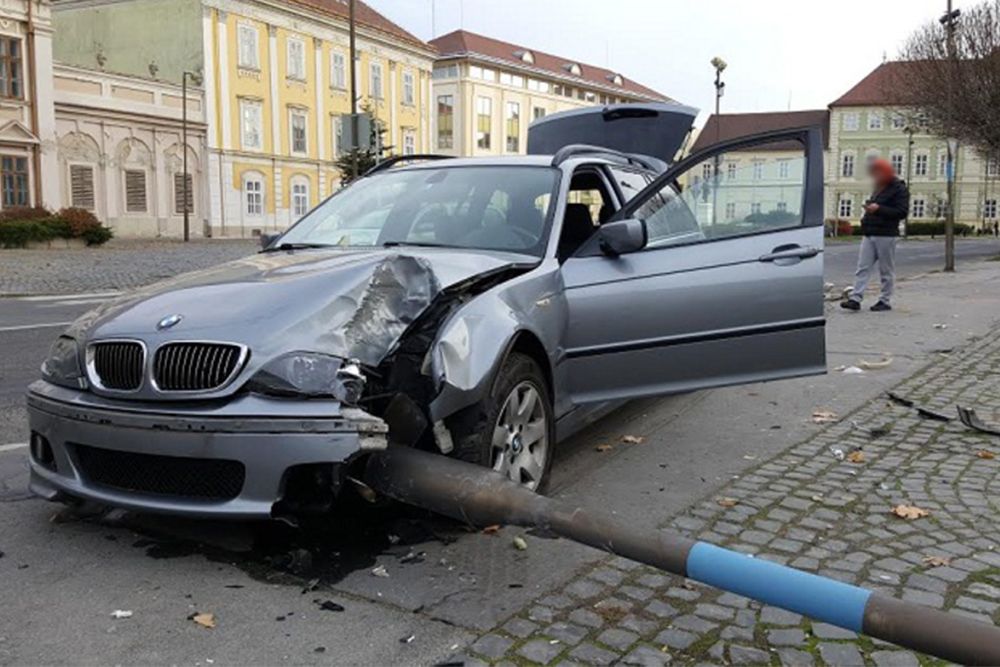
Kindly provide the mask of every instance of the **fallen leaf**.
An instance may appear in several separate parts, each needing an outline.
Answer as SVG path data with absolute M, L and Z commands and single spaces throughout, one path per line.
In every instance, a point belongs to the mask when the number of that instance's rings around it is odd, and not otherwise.
M 595 447 L 595 450 L 599 452 L 605 452 L 609 451 L 613 449 L 613 446 L 609 444 L 600 444 Z
M 839 416 L 833 411 L 822 409 L 813 410 L 812 417 L 812 421 L 817 424 L 832 423 L 839 420 Z
M 994 452 L 987 450 L 980 450 L 976 452 L 976 456 L 981 459 L 994 459 L 996 455 Z
M 621 439 L 622 442 L 626 444 L 640 444 L 646 439 L 642 436 L 628 435 L 624 435 Z
M 216 622 L 214 614 L 210 613 L 204 613 L 198 612 L 189 617 L 193 622 L 207 629 L 212 629 L 216 627 Z
M 909 520 L 913 520 L 925 517 L 929 515 L 929 511 L 923 509 L 918 507 L 900 504 L 893 507 L 890 511 L 897 516 Z
M 932 556 L 925 556 L 923 559 L 923 563 L 930 567 L 938 567 L 950 565 L 952 559 L 950 557 Z
M 866 460 L 863 452 L 859 450 L 856 450 L 851 452 L 846 456 L 846 460 L 851 463 L 862 463 Z
M 482 529 L 482 533 L 490 535 L 496 534 L 500 530 L 501 526 L 497 524 L 487 526 Z
M 371 570 L 371 574 L 376 577 L 387 578 L 390 576 L 387 570 L 384 565 L 379 565 Z
M 528 547 L 527 543 L 523 537 L 519 536 L 515 536 L 512 541 L 513 545 L 517 550 L 521 551 L 525 551 Z
M 873 361 L 861 360 L 858 365 L 863 369 L 868 370 L 876 370 L 885 368 L 892 364 L 893 359 L 890 356 L 880 361 Z
M 734 498 L 728 497 L 721 497 L 716 499 L 716 503 L 721 506 L 726 508 L 733 507 L 739 504 L 739 500 Z

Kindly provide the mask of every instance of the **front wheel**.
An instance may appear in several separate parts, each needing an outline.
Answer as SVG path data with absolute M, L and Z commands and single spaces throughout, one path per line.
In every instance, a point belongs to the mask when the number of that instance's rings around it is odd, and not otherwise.
M 552 405 L 544 377 L 538 364 L 531 357 L 513 352 L 505 361 L 497 377 L 490 395 L 458 417 L 454 426 L 455 442 L 455 457 L 489 467 L 531 490 L 541 492 L 547 483 L 553 456 L 555 433 Z

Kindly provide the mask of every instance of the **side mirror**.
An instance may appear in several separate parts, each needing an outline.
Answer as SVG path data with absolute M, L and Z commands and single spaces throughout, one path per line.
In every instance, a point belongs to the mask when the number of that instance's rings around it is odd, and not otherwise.
M 613 257 L 642 250 L 646 246 L 647 240 L 646 224 L 643 220 L 632 218 L 602 224 L 598 231 L 599 246 L 603 254 Z
M 279 233 L 264 233 L 262 232 L 259 236 L 259 241 L 261 249 L 265 249 L 273 243 L 281 234 Z

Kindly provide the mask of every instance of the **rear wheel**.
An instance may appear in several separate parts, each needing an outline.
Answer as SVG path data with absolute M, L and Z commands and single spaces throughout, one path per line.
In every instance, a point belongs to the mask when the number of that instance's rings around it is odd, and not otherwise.
M 460 415 L 453 427 L 456 457 L 491 468 L 529 489 L 540 492 L 544 490 L 552 462 L 555 434 L 552 405 L 545 380 L 539 365 L 530 356 L 512 352 L 503 364 L 489 396 Z

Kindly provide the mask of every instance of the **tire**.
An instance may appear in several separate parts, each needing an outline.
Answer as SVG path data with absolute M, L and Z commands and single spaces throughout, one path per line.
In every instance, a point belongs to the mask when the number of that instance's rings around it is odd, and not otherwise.
M 545 378 L 537 362 L 529 356 L 515 352 L 510 354 L 501 367 L 490 393 L 486 398 L 457 415 L 452 425 L 455 447 L 452 454 L 455 458 L 495 469 L 532 490 L 542 493 L 546 488 L 552 463 L 555 443 L 555 428 L 552 403 Z M 506 439 L 501 450 L 501 428 L 506 432 Z M 522 408 L 520 416 L 515 407 Z M 529 400 L 532 391 L 535 399 Z M 512 400 L 521 405 L 512 405 Z

